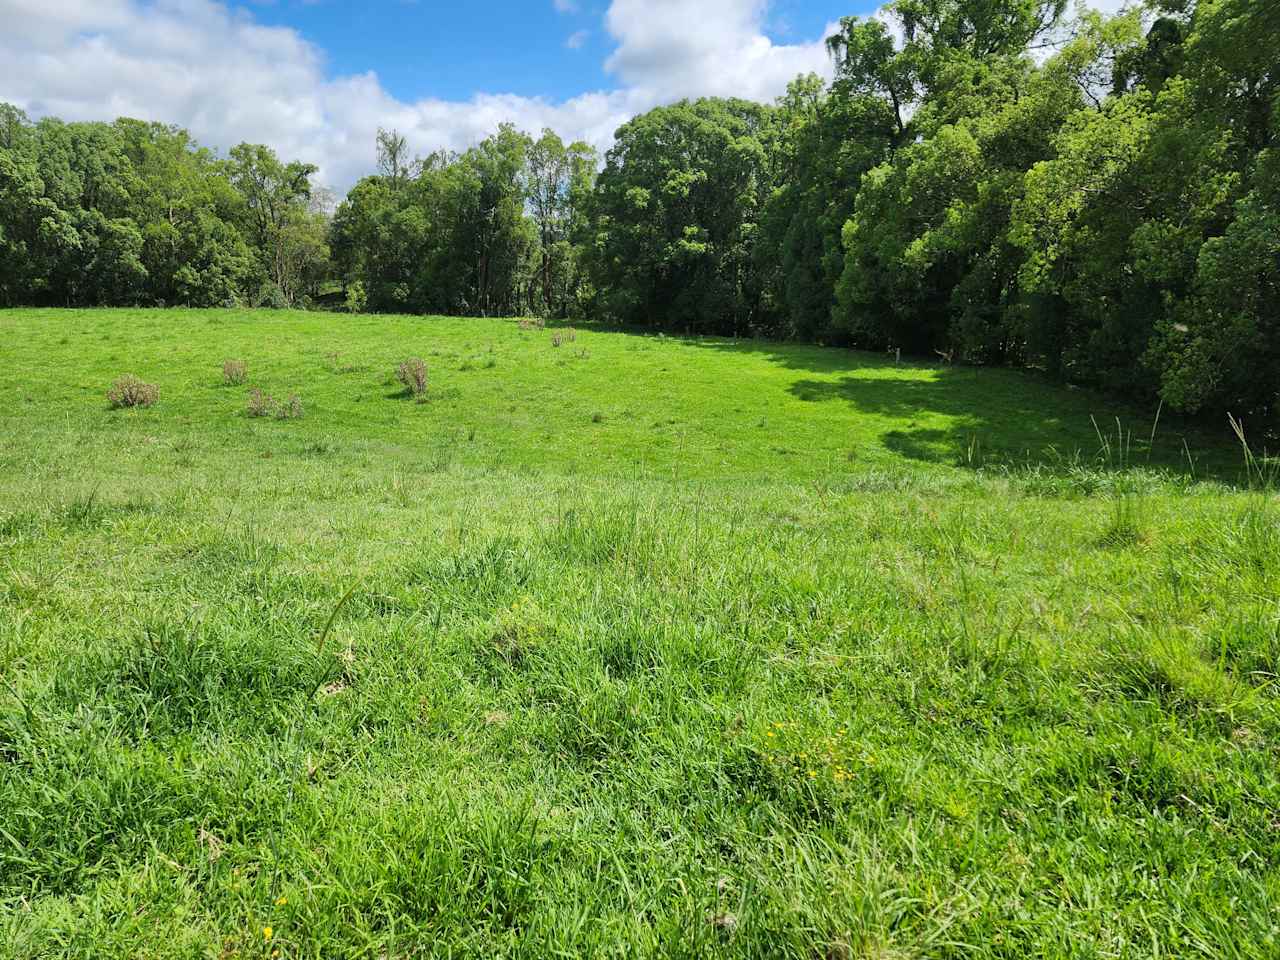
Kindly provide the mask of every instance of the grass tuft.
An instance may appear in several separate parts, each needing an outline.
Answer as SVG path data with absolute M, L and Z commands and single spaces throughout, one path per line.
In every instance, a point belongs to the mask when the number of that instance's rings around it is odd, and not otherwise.
M 415 357 L 403 361 L 396 367 L 396 378 L 405 388 L 408 394 L 420 403 L 426 401 L 428 388 L 428 369 L 426 363 L 420 358 Z
M 155 385 L 147 383 L 134 375 L 128 374 L 118 378 L 108 390 L 106 396 L 109 405 L 112 409 L 133 408 L 148 408 L 155 405 L 159 398 L 159 390 Z
M 223 384 L 230 386 L 239 386 L 247 383 L 247 366 L 244 361 L 228 359 L 223 362 L 222 368 Z
M 246 411 L 247 416 L 251 418 L 269 418 L 279 420 L 295 420 L 303 418 L 305 412 L 299 396 L 291 394 L 281 401 L 257 388 L 252 388 L 249 392 Z

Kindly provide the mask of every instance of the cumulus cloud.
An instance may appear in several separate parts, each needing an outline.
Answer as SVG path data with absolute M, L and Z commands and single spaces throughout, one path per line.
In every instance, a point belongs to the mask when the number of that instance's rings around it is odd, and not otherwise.
M 629 87 L 647 91 L 657 101 L 688 95 L 728 95 L 767 100 L 778 96 L 796 75 L 809 72 L 830 73 L 830 64 L 823 40 L 835 27 L 834 23 L 811 43 L 781 45 L 773 43 L 763 31 L 767 0 L 620 0 L 613 0 L 606 15 L 606 26 L 619 45 L 606 62 L 606 68 Z
M 466 148 L 507 120 L 534 132 L 548 125 L 567 137 L 607 147 L 617 127 L 635 113 L 684 96 L 732 95 L 772 100 L 798 72 L 830 70 L 820 37 L 808 44 L 774 44 L 763 31 L 767 0 L 612 0 L 604 22 L 617 47 L 605 64 L 619 87 L 559 100 L 483 91 L 466 100 L 425 99 L 407 102 L 390 95 L 374 73 L 328 77 L 323 53 L 290 28 L 269 27 L 217 0 L 0 0 L 0 99 L 16 103 L 34 116 L 54 115 L 69 119 L 107 119 L 123 116 L 177 123 L 191 130 L 201 142 L 223 149 L 243 140 L 268 143 L 284 156 L 318 164 L 322 180 L 344 190 L 373 167 L 374 137 L 379 126 L 399 129 L 416 152 Z M 556 10 L 573 10 L 574 0 L 554 0 Z

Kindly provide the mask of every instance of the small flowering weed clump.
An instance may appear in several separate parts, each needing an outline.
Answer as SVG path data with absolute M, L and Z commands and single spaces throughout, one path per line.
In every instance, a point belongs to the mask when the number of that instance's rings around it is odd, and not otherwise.
M 849 739 L 847 725 L 831 736 L 813 736 L 794 723 L 772 722 L 764 734 L 764 756 L 768 764 L 780 775 L 804 781 L 822 781 L 837 784 L 845 784 L 854 780 L 859 772 L 875 765 L 877 761 L 875 754 L 864 749 Z
M 523 594 L 496 617 L 490 636 L 489 651 L 508 666 L 519 666 L 544 643 L 549 633 L 544 616 L 536 601 L 529 594 Z

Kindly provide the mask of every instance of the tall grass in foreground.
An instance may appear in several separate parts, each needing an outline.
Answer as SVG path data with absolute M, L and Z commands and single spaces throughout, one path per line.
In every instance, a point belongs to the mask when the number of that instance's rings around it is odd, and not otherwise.
M 546 333 L 493 322 L 352 317 L 337 338 L 310 315 L 81 316 L 95 349 L 59 342 L 26 314 L 10 317 L 19 364 L 62 363 L 77 383 L 106 384 L 125 354 L 164 387 L 164 403 L 140 416 L 106 412 L 98 390 L 51 392 L 30 405 L 0 366 L 0 432 L 18 439 L 0 452 L 0 958 L 545 956 L 728 957 L 1275 957 L 1279 898 L 1280 540 L 1273 486 L 1233 484 L 1239 452 L 1196 445 L 1194 478 L 1162 447 L 1091 425 L 1080 397 L 987 371 L 935 373 L 807 347 L 727 350 L 712 345 L 584 332 L 590 356 L 548 349 Z M 217 363 L 242 355 L 265 390 L 305 389 L 309 417 L 289 424 L 243 416 L 243 394 L 218 383 Z M 406 403 L 390 373 L 409 349 L 431 360 L 432 403 Z M 1139 539 L 1105 543 L 1127 483 L 1140 502 Z M 967 464 L 950 444 L 974 438 Z M 189 350 L 165 363 L 175 334 Z M 272 356 L 250 351 L 270 332 Z
M 300 748 L 303 733 L 316 702 L 317 695 L 327 688 L 337 693 L 335 667 L 340 661 L 326 662 L 325 656 L 328 640 L 338 616 L 355 595 L 360 586 L 356 583 L 352 585 L 333 608 L 320 633 L 315 645 L 316 679 L 313 685 L 305 690 L 305 694 L 294 709 L 294 719 L 289 738 L 290 745 L 300 747 L 294 775 L 290 781 L 279 830 L 271 836 L 272 860 L 272 876 L 267 897 L 274 906 L 285 906 L 288 900 L 279 896 L 283 865 L 279 845 L 282 835 L 286 832 L 298 788 L 314 776 L 316 771 Z M 263 927 L 264 939 L 273 940 L 273 929 L 268 922 Z
M 1262 492 L 1273 492 L 1280 486 L 1280 458 L 1268 457 L 1265 452 L 1261 458 L 1255 454 L 1247 438 L 1243 422 L 1229 415 L 1230 427 L 1240 446 L 1244 460 L 1245 482 L 1250 490 Z

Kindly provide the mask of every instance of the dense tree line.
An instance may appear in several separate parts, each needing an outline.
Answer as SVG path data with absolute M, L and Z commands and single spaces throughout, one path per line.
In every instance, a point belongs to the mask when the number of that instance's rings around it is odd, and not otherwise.
M 316 291 L 326 275 L 329 258 L 326 219 L 311 181 L 315 167 L 282 162 L 266 147 L 241 144 L 224 160 L 197 146 L 183 129 L 125 119 L 111 123 L 64 123 L 51 117 L 33 124 L 18 109 L 0 103 L 0 305 L 28 304 L 65 306 L 186 304 L 198 306 L 265 302 L 274 305 L 297 302 Z
M 566 146 L 556 134 L 546 130 L 537 141 L 505 124 L 497 133 L 463 154 L 438 153 L 409 163 L 403 138 L 389 130 L 378 136 L 379 173 L 358 183 L 338 209 L 331 228 L 335 273 L 347 289 L 350 305 L 371 310 L 470 315 L 553 314 L 562 316 L 577 308 L 582 279 L 579 237 L 583 231 L 597 161 L 594 151 L 582 142 Z
M 803 338 L 983 363 L 1028 365 L 1186 411 L 1246 411 L 1274 419 L 1280 414 L 1280 86 L 1280 4 L 1273 0 L 1174 0 L 1109 19 L 1088 12 L 1066 19 L 1065 0 L 895 0 L 884 20 L 849 18 L 828 42 L 837 67 L 832 84 L 801 77 L 772 109 L 720 100 L 662 108 L 623 126 L 596 185 L 586 260 L 596 292 L 594 314 L 696 330 Z
M 0 303 L 301 303 L 323 291 L 352 310 L 571 316 L 697 332 L 804 339 L 986 363 L 1026 365 L 1184 410 L 1280 416 L 1280 87 L 1280 0 L 1166 0 L 1114 17 L 1067 10 L 1066 0 L 893 0 L 877 19 L 847 18 L 828 42 L 835 78 L 799 77 L 775 105 L 712 98 L 660 107 L 623 124 L 604 158 L 547 130 L 537 140 L 507 125 L 470 150 L 410 159 L 404 139 L 391 130 L 377 137 L 378 170 L 353 188 L 331 217 L 313 183 L 314 167 L 278 160 L 267 148 L 241 144 L 224 159 L 194 145 L 184 131 L 125 120 L 112 124 L 31 123 L 11 107 L 0 112 Z

